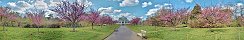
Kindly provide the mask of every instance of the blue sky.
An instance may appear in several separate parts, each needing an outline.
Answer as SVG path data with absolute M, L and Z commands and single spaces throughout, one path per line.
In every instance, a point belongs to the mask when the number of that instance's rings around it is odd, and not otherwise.
M 145 19 L 150 15 L 155 13 L 158 9 L 162 7 L 166 7 L 170 5 L 173 6 L 174 9 L 187 8 L 188 8 L 192 9 L 195 4 L 197 3 L 201 5 L 203 7 L 207 7 L 215 5 L 223 5 L 227 4 L 236 5 L 243 5 L 244 1 L 244 0 L 78 0 L 79 2 L 83 2 L 87 3 L 87 5 L 91 8 L 95 9 L 101 12 L 102 12 L 101 15 L 106 14 L 111 16 L 115 19 L 119 18 L 117 17 L 125 16 L 130 19 L 135 17 L 139 17 Z M 5 6 L 13 8 L 13 10 L 22 13 L 24 13 L 28 11 L 28 9 L 32 8 L 36 5 L 41 7 L 40 8 L 51 12 L 45 13 L 48 14 L 55 13 L 49 10 L 47 10 L 57 5 L 54 4 L 60 4 L 57 2 L 63 1 L 67 1 L 65 0 L 0 0 L 0 6 Z M 77 0 L 66 0 L 73 2 Z

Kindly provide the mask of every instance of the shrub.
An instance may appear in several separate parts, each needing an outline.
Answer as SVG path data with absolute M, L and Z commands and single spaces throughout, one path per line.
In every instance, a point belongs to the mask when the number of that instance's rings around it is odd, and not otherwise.
M 31 28 L 31 25 L 29 24 L 27 24 L 23 27 L 26 28 Z
M 240 16 L 237 18 L 237 24 L 238 26 L 236 27 L 239 27 L 242 26 L 240 27 L 244 26 L 244 17 Z
M 50 24 L 52 25 L 48 25 L 47 28 L 61 28 L 61 25 L 57 24 Z
M 38 26 L 34 24 L 27 24 L 23 27 L 26 28 L 38 28 Z M 39 28 L 43 28 L 44 26 L 45 25 L 40 25 Z

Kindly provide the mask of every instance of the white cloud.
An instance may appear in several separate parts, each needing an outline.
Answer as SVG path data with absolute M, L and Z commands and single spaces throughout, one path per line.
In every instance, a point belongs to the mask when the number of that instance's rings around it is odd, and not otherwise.
M 128 13 L 123 13 L 119 14 L 119 16 L 123 16 L 127 17 L 131 15 L 131 13 L 126 12 Z
M 142 17 L 138 17 L 142 19 L 145 17 L 141 16 Z
M 97 10 L 102 13 L 99 15 L 108 14 L 120 13 L 122 10 L 117 9 L 115 10 L 111 9 L 114 7 L 110 7 L 104 8 L 106 7 L 102 7 Z
M 32 7 L 32 5 L 24 1 L 19 1 L 17 2 L 15 7 L 12 7 L 14 11 L 18 12 L 22 14 L 24 14 L 26 10 Z
M 123 10 L 114 10 L 114 13 L 118 13 L 122 11 Z
M 169 6 L 173 4 L 166 3 L 163 5 L 157 4 L 153 6 L 156 8 L 150 9 L 149 10 L 147 13 L 147 14 L 144 15 L 148 16 L 152 16 L 157 13 L 157 11 L 161 9 L 162 8 L 168 9 L 172 9 L 173 8 Z
M 129 13 L 127 12 L 125 13 L 121 13 L 118 15 L 117 16 L 118 18 L 123 16 L 127 18 L 128 20 L 132 20 L 132 18 L 136 18 L 137 17 L 131 14 L 133 13 Z
M 79 3 L 84 3 L 85 7 L 88 7 L 93 5 L 93 3 L 87 0 L 74 0 L 77 1 Z
M 157 4 L 155 5 L 153 6 L 155 7 L 163 7 L 163 5 Z
M 133 20 L 132 19 L 137 17 L 133 15 L 130 15 L 130 17 L 129 15 L 127 19 L 129 20 Z
M 142 6 L 143 8 L 148 6 L 153 4 L 150 2 L 145 2 L 141 4 L 143 5 Z
M 122 7 L 129 6 L 133 6 L 138 4 L 139 2 L 139 0 L 123 0 L 121 4 L 120 2 L 120 6 Z
M 237 3 L 236 7 L 237 6 L 243 6 L 243 4 L 241 3 Z
M 47 15 L 53 14 L 55 18 L 56 15 L 57 17 L 57 13 L 53 11 L 49 10 L 45 10 L 48 12 L 45 13 L 45 17 L 50 17 Z
M 164 6 L 171 6 L 173 4 L 168 3 L 164 3 Z
M 17 5 L 13 2 L 8 2 L 7 4 L 9 5 L 7 6 L 14 7 Z
M 85 0 L 85 2 L 84 2 L 86 7 L 92 6 L 94 4 L 92 2 Z
M 24 16 L 26 12 L 33 11 L 30 9 L 34 9 L 35 8 L 47 11 L 45 14 L 45 15 L 48 14 L 55 13 L 49 10 L 48 11 L 48 7 L 49 7 L 47 3 L 42 0 L 38 0 L 34 2 L 33 2 L 29 0 L 28 2 L 24 1 L 19 1 L 15 3 L 17 5 L 14 7 L 12 7 L 14 11 L 15 11 L 19 13 L 23 16 Z M 7 3 L 10 4 L 11 4 L 11 3 Z M 29 3 L 34 3 L 32 4 Z M 12 4 L 13 4 L 14 3 L 12 3 Z M 50 2 L 50 4 L 51 4 L 51 3 Z
M 20 8 L 27 9 L 29 9 L 32 5 L 24 1 L 18 1 L 17 4 Z
M 153 8 L 155 9 L 150 9 L 147 13 L 146 15 L 149 16 L 156 14 L 156 12 L 161 8 Z
M 118 20 L 119 18 L 119 17 L 114 15 L 110 15 L 114 20 Z
M 193 0 L 184 0 L 189 3 L 193 2 Z
M 57 4 L 61 4 L 60 1 L 58 1 L 50 0 L 50 4 L 47 6 L 51 7 L 55 7 L 59 5 Z
M 37 0 L 34 4 L 34 6 L 38 9 L 47 9 L 48 7 L 47 3 L 46 3 L 42 0 Z
M 162 4 L 164 5 L 157 4 L 153 7 L 159 8 L 172 9 L 173 9 L 172 4 L 166 3 Z
M 19 15 L 23 16 L 21 17 L 25 16 L 25 12 L 26 10 L 31 8 L 33 6 L 27 2 L 23 1 L 18 1 L 16 2 L 11 2 L 7 3 L 7 7 L 8 5 L 12 10 L 17 12 L 21 14 Z
M 104 8 L 106 7 L 102 7 L 97 10 L 101 12 L 104 13 L 102 12 L 107 13 L 113 13 L 113 12 L 112 8 L 114 7 L 110 7 Z

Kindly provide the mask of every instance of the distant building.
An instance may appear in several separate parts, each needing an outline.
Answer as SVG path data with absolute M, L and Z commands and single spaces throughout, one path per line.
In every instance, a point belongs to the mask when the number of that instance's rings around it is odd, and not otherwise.
M 129 24 L 129 21 L 126 17 L 122 16 L 121 18 L 120 16 L 118 23 L 116 24 L 122 24 L 120 25 Z

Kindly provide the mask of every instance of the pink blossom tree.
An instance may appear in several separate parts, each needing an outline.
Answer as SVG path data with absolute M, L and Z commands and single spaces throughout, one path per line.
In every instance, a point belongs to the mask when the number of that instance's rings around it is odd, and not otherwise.
M 8 16 L 10 15 L 8 15 L 10 11 L 10 9 L 5 7 L 0 7 L 0 13 L 1 21 L 3 25 L 3 31 L 7 31 L 5 29 L 6 21 L 2 21 L 7 18 L 11 18 L 13 16 L 9 17 Z
M 173 26 L 174 27 L 178 25 L 183 23 L 184 21 L 185 19 L 186 21 L 187 16 L 186 18 L 187 14 L 187 10 L 189 9 L 179 9 L 181 10 L 174 11 L 170 11 L 166 13 L 162 14 L 164 15 L 159 15 L 159 19 L 162 24 L 162 25 L 167 26 Z
M 115 23 L 115 21 L 113 21 L 113 19 L 109 16 L 99 16 L 95 23 L 100 25 L 111 24 Z
M 41 10 L 34 9 L 33 11 L 29 12 L 27 12 L 27 15 L 30 20 L 31 20 L 32 24 L 34 24 L 34 27 L 35 25 L 38 29 L 38 33 L 40 29 L 39 29 L 43 22 L 43 19 L 45 11 Z
M 104 24 L 112 24 L 113 22 L 112 18 L 109 16 L 102 16 L 101 19 L 102 20 L 101 23 Z
M 207 28 L 213 28 L 214 26 L 214 28 L 218 27 L 222 27 L 228 25 L 229 25 L 229 24 L 231 21 L 232 20 L 231 15 L 232 12 L 230 11 L 225 11 L 223 10 L 219 7 L 209 7 L 204 9 L 200 12 L 203 14 L 198 15 L 198 19 L 200 23 L 201 21 L 203 24 L 204 25 L 200 27 Z
M 96 11 L 92 11 L 91 14 L 88 15 L 89 19 L 87 20 L 90 21 L 92 25 L 92 29 L 93 29 L 94 23 L 97 21 L 99 21 L 99 18 L 100 14 L 99 16 L 100 13 Z
M 9 13 L 5 16 L 7 16 L 7 20 L 11 23 L 11 26 L 15 25 L 12 23 L 17 21 L 17 17 L 19 17 L 15 14 L 13 13 L 15 12 L 10 12 L 12 13 Z
M 221 9 L 221 7 L 206 7 L 208 8 L 204 8 L 201 10 L 201 14 L 197 15 L 195 15 L 197 19 L 195 20 L 194 20 L 187 25 L 190 25 L 190 27 L 197 28 L 211 28 L 226 27 L 228 24 L 229 26 L 232 20 L 232 16 L 231 18 L 232 11 L 228 9 Z
M 136 17 L 138 18 L 133 18 L 130 22 L 130 23 L 135 25 L 140 23 L 141 19 L 141 18 Z
M 74 29 L 76 28 L 76 24 L 82 20 L 84 16 L 85 12 L 85 10 L 87 7 L 86 8 L 84 3 L 80 3 L 76 2 L 71 3 L 67 1 L 62 1 L 61 3 L 63 4 L 61 4 L 54 9 L 53 10 L 53 11 L 58 13 L 59 18 L 66 22 L 67 22 L 71 23 L 71 27 L 73 27 L 73 31 L 77 31 Z

